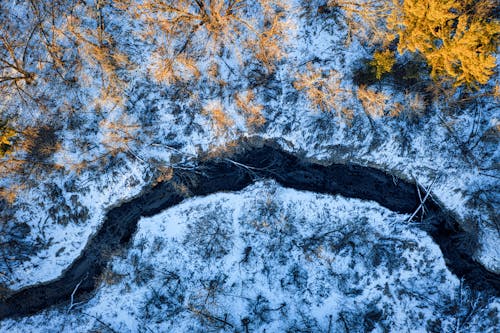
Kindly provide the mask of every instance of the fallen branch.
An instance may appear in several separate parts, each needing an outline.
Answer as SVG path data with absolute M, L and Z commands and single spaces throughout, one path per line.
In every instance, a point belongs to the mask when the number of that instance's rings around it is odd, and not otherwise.
M 81 312 L 81 313 L 88 316 L 93 318 L 103 325 L 109 330 L 114 333 L 118 333 L 118 332 L 114 330 L 111 326 L 100 319 L 96 316 L 86 313 L 82 311 Z
M 421 193 L 420 188 L 421 187 L 416 178 L 413 176 L 417 190 L 418 195 L 420 203 L 424 202 L 423 201 Z M 422 206 L 421 220 L 422 222 L 423 217 L 425 214 L 425 206 Z
M 71 295 L 70 300 L 70 304 L 68 308 L 67 313 L 69 313 L 73 307 L 79 304 L 83 303 L 83 301 L 75 303 L 74 302 L 74 296 L 76 293 L 79 287 L 83 281 L 87 278 L 88 274 L 83 278 L 82 278 L 79 282 L 75 287 Z
M 425 202 L 429 196 L 431 192 L 431 190 L 434 184 L 438 177 L 435 177 L 430 185 L 427 189 L 424 188 L 426 192 L 426 194 L 423 199 L 420 199 L 420 204 L 415 211 L 410 217 L 407 222 L 411 222 L 412 220 L 416 215 L 419 211 L 420 209 L 424 210 L 424 206 Z M 417 181 L 417 186 L 419 186 L 418 183 Z
M 265 169 L 249 166 L 245 164 L 240 163 L 228 158 L 223 159 L 233 164 L 240 167 L 244 168 L 248 170 L 256 170 L 261 171 Z
M 198 314 L 204 316 L 208 318 L 222 323 L 231 327 L 232 328 L 234 328 L 234 325 L 233 325 L 226 320 L 213 316 L 210 314 L 194 308 L 189 307 L 187 310 L 196 314 Z

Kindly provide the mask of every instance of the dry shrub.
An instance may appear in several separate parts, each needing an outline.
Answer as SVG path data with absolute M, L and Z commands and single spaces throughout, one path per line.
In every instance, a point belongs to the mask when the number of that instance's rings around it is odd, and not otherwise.
M 405 97 L 406 102 L 409 108 L 412 113 L 418 115 L 419 117 L 422 116 L 426 109 L 426 102 L 424 98 L 421 94 L 417 93 L 412 93 L 414 94 L 406 94 Z
M 10 184 L 8 188 L 0 188 L 0 198 L 5 200 L 8 204 L 12 205 L 15 201 L 18 195 L 18 194 L 26 187 L 20 184 Z
M 207 103 L 207 105 L 203 108 L 202 113 L 210 118 L 211 126 L 217 136 L 226 136 L 232 129 L 234 125 L 233 119 L 225 112 L 224 107 L 220 101 L 216 100 Z
M 103 134 L 102 143 L 112 156 L 116 156 L 118 153 L 128 151 L 130 150 L 130 143 L 131 143 L 137 140 L 136 134 L 141 127 L 137 124 L 125 114 L 120 114 L 116 120 L 112 120 L 107 118 L 100 122 L 100 127 Z
M 209 148 L 207 153 L 201 158 L 204 160 L 209 160 L 219 158 L 229 157 L 235 154 L 235 153 L 241 146 L 240 140 L 231 140 L 220 144 L 211 144 Z
M 387 29 L 385 29 L 387 19 L 392 10 L 393 6 L 392 1 L 382 0 L 329 0 L 327 5 L 341 12 L 348 31 L 347 43 L 350 43 L 355 36 L 360 42 L 369 42 L 371 45 L 376 44 L 387 44 Z
M 39 127 L 29 127 L 22 131 L 23 140 L 22 141 L 22 148 L 27 154 L 27 160 L 37 162 L 46 162 L 54 153 L 60 149 L 60 145 L 58 137 L 54 128 L 46 125 Z
M 226 51 L 232 52 L 237 60 L 243 53 L 248 51 L 271 72 L 274 68 L 275 61 L 282 59 L 286 54 L 284 50 L 289 30 L 293 28 L 285 14 L 288 7 L 286 0 L 261 0 L 257 1 L 239 0 L 148 0 L 138 3 L 131 3 L 121 0 L 117 5 L 144 23 L 141 35 L 144 40 L 153 43 L 154 49 L 150 63 L 151 76 L 159 82 L 170 84 L 182 80 L 195 79 L 200 75 L 200 60 L 208 56 L 209 65 Z
M 255 93 L 251 90 L 246 91 L 235 95 L 235 101 L 237 108 L 243 111 L 244 116 L 246 120 L 246 125 L 248 129 L 255 130 L 259 128 L 265 124 L 266 120 L 262 114 L 263 105 L 255 103 Z
M 492 97 L 498 100 L 500 100 L 500 84 L 498 83 L 497 82 L 493 88 L 492 87 L 491 93 Z
M 264 23 L 264 27 L 269 25 L 269 28 L 264 28 L 264 30 L 258 34 L 257 38 L 251 39 L 247 42 L 248 48 L 254 52 L 254 57 L 264 65 L 268 72 L 273 72 L 275 68 L 275 62 L 284 59 L 286 56 L 286 52 L 283 47 L 288 43 L 289 33 L 293 28 L 292 24 L 285 17 L 285 12 L 273 13 L 271 19 Z
M 389 112 L 389 116 L 392 117 L 396 117 L 400 115 L 400 114 L 404 112 L 405 108 L 403 104 L 398 102 L 396 102 L 390 107 Z
M 189 186 L 187 186 L 181 182 L 175 181 L 173 181 L 172 184 L 175 191 L 175 193 L 179 194 L 184 197 L 190 197 L 191 193 L 188 187 Z
M 309 64 L 305 72 L 297 74 L 294 84 L 295 89 L 305 92 L 307 97 L 311 104 L 311 106 L 324 112 L 330 112 L 335 111 L 338 117 L 349 124 L 353 117 L 353 112 L 348 108 L 342 107 L 352 96 L 352 92 L 348 89 L 341 87 L 341 77 L 339 73 L 332 70 L 325 74 L 320 68 L 316 68 Z
M 385 115 L 385 111 L 387 107 L 389 99 L 389 96 L 388 96 L 382 92 L 377 92 L 369 89 L 363 85 L 358 88 L 357 94 L 358 98 L 362 105 L 364 112 L 368 115 L 370 119 L 374 119 L 379 118 Z
M 126 275 L 124 274 L 120 274 L 116 272 L 111 268 L 106 268 L 99 278 L 100 281 L 97 283 L 101 282 L 106 285 L 109 286 L 115 285 L 121 282 Z
M 75 172 L 78 175 L 80 175 L 83 171 L 87 169 L 89 165 L 88 161 L 83 160 L 85 161 L 74 162 L 72 161 L 68 163 L 64 163 L 64 166 L 71 171 Z
M 154 80 L 167 84 L 172 84 L 178 81 L 187 81 L 191 79 L 197 79 L 201 75 L 196 63 L 194 60 L 182 54 L 175 55 L 172 47 L 164 47 L 160 46 L 157 50 L 154 51 L 151 60 L 150 70 Z
M 411 123 L 415 123 L 424 115 L 427 108 L 427 103 L 424 97 L 420 93 L 416 92 L 410 92 L 406 91 L 404 97 L 404 102 L 402 103 L 397 102 L 389 106 L 389 117 L 395 117 L 400 116 Z
M 160 166 L 159 165 L 156 169 L 157 171 L 157 175 L 155 180 L 155 184 L 165 182 L 170 180 L 173 178 L 173 174 L 174 170 L 172 167 Z

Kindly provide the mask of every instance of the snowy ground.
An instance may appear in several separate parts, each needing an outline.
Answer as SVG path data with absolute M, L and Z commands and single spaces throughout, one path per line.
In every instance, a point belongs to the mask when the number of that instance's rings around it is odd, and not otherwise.
M 92 160 L 106 151 L 100 144 L 109 133 L 98 125 L 104 119 L 115 121 L 125 114 L 130 124 L 140 124 L 125 152 L 119 153 L 106 164 L 76 171 L 70 168 L 32 176 L 35 185 L 21 192 L 13 208 L 12 224 L 27 225 L 29 231 L 22 240 L 29 246 L 26 252 L 1 248 L 11 260 L 0 262 L 1 283 L 12 290 L 54 279 L 77 257 L 91 235 L 97 230 L 107 209 L 137 195 L 154 181 L 159 166 L 183 165 L 200 153 L 218 149 L 230 141 L 253 136 L 277 140 L 285 150 L 323 163 L 340 162 L 370 165 L 431 188 L 436 198 L 457 216 L 465 229 L 477 235 L 479 246 L 474 256 L 490 270 L 500 272 L 500 249 L 498 165 L 500 154 L 497 126 L 500 118 L 498 99 L 486 97 L 453 112 L 438 103 L 430 106 L 414 121 L 407 115 L 369 121 L 355 97 L 344 104 L 356 112 L 350 127 L 333 114 L 315 111 L 304 95 L 292 86 L 297 74 L 311 60 L 324 71 L 335 70 L 339 72 L 346 88 L 358 89 L 352 81 L 353 72 L 372 51 L 356 42 L 345 45 L 345 31 L 332 20 L 319 17 L 310 21 L 294 11 L 289 14 L 297 24 L 296 35 L 289 47 L 289 57 L 278 65 L 275 73 L 255 89 L 256 101 L 262 105 L 266 123 L 260 130 L 246 127 L 244 116 L 234 105 L 233 94 L 252 85 L 248 71 L 232 77 L 227 64 L 220 64 L 228 87 L 222 92 L 202 80 L 185 88 L 160 86 L 148 80 L 145 61 L 148 45 L 133 44 L 135 25 L 120 17 L 115 17 L 116 39 L 126 45 L 133 45 L 131 52 L 138 65 L 127 79 L 131 86 L 123 109 L 104 110 L 97 115 L 92 110 L 68 115 L 68 124 L 58 130 L 61 147 L 52 159 L 56 165 Z M 497 299 L 487 303 L 483 309 L 467 312 L 469 304 L 481 304 L 461 294 L 458 280 L 447 271 L 437 247 L 427 235 L 401 223 L 404 219 L 370 203 L 279 189 L 273 184 L 259 184 L 240 194 L 223 194 L 192 200 L 155 218 L 141 221 L 135 244 L 126 257 L 113 262 L 112 284 L 105 283 L 91 302 L 64 315 L 64 310 L 44 313 L 18 322 L 6 321 L 0 324 L 6 330 L 35 331 L 37 327 L 48 332 L 74 328 L 77 332 L 103 325 L 90 316 L 99 316 L 117 331 L 182 329 L 160 315 L 163 310 L 173 309 L 176 320 L 200 330 L 203 325 L 218 326 L 220 322 L 210 322 L 205 312 L 195 313 L 209 303 L 212 315 L 218 317 L 228 313 L 228 322 L 244 331 L 241 320 L 248 316 L 250 329 L 305 329 L 327 331 L 332 315 L 332 332 L 341 331 L 343 325 L 358 331 L 372 326 L 380 331 L 386 326 L 398 331 L 412 323 L 415 330 L 453 330 L 465 321 L 478 330 L 481 323 L 492 328 L 497 311 L 488 320 L 483 313 L 499 307 Z M 196 236 L 196 228 L 215 228 L 209 223 L 220 220 L 234 245 L 225 244 L 219 257 L 204 258 L 196 243 L 204 244 L 211 239 Z M 217 134 L 209 117 L 200 112 L 202 105 L 219 98 L 235 125 L 222 135 Z M 310 249 L 299 247 L 317 230 L 324 230 L 330 230 L 333 226 L 350 231 L 348 243 L 338 232 L 327 235 L 324 245 Z M 269 213 L 266 203 L 255 199 L 274 191 L 269 200 L 276 211 L 289 219 L 283 234 L 277 217 Z M 379 87 L 391 97 L 388 103 L 404 102 L 405 91 L 383 82 Z M 225 289 L 212 295 L 205 286 L 216 280 Z M 98 148 L 82 152 L 79 141 Z M 247 262 L 241 262 L 249 245 L 252 249 Z M 9 179 L 0 179 L 1 186 L 9 185 Z M 463 153 L 463 145 L 471 152 L 468 156 Z M 169 293 L 184 298 L 175 300 Z M 162 303 L 171 299 L 175 304 Z
M 151 218 L 142 218 L 131 249 L 112 262 L 95 295 L 89 302 L 69 308 L 69 303 L 20 320 L 5 320 L 0 325 L 1 331 L 18 332 L 82 332 L 108 330 L 119 332 L 187 332 L 225 331 L 276 332 L 366 332 L 400 331 L 423 332 L 494 332 L 500 320 L 500 299 L 486 300 L 462 288 L 459 280 L 448 271 L 438 247 L 426 233 L 407 223 L 407 216 L 396 214 L 374 203 L 282 188 L 272 181 L 261 181 L 237 193 L 222 193 L 188 200 Z

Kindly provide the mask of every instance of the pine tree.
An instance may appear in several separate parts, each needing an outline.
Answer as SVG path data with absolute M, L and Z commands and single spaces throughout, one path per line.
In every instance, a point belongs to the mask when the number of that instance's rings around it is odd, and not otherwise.
M 374 53 L 373 60 L 369 63 L 375 70 L 375 74 L 376 78 L 380 80 L 383 74 L 390 72 L 395 63 L 395 58 L 394 53 L 389 50 L 383 51 L 377 51 Z

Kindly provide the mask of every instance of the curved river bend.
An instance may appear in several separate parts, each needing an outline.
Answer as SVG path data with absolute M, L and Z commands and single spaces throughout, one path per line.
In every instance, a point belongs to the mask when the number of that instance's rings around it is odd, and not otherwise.
M 305 161 L 275 148 L 270 144 L 265 144 L 258 147 L 250 146 L 229 159 L 223 158 L 201 161 L 193 171 L 176 171 L 173 180 L 159 184 L 145 192 L 141 196 L 110 210 L 107 214 L 104 222 L 97 232 L 89 241 L 82 253 L 60 277 L 54 281 L 25 288 L 0 301 L 0 319 L 32 314 L 50 306 L 63 303 L 68 303 L 76 286 L 80 283 L 74 297 L 75 302 L 87 299 L 97 286 L 99 278 L 111 257 L 110 253 L 127 247 L 137 227 L 137 223 L 141 216 L 152 216 L 181 202 L 187 196 L 178 192 L 179 184 L 184 185 L 188 190 L 188 196 L 201 196 L 223 191 L 238 191 L 253 183 L 256 179 L 267 178 L 273 179 L 285 187 L 374 201 L 395 212 L 412 214 L 420 204 L 416 185 L 402 180 L 374 168 L 339 164 L 324 166 Z M 426 202 L 426 228 L 443 252 L 448 268 L 474 290 L 480 290 L 496 296 L 500 295 L 500 275 L 489 272 L 471 258 L 469 251 L 463 245 L 467 235 L 459 229 L 458 224 L 429 197 Z

